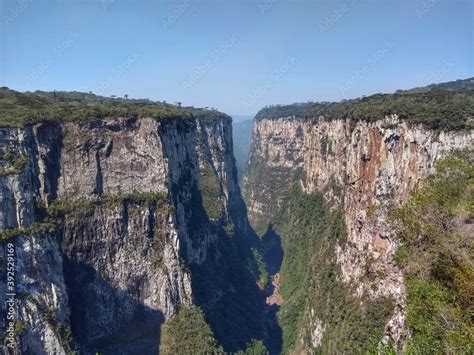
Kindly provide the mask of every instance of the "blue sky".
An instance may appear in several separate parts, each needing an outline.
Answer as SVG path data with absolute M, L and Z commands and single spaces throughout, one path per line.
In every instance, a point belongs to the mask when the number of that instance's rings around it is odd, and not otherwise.
M 222 0 L 134 1 L 106 0 L 84 1 L 62 0 L 3 0 L 0 4 L 0 85 L 19 90 L 65 90 L 92 91 L 99 94 L 163 100 L 201 107 L 210 106 L 231 114 L 254 114 L 264 105 L 310 101 L 331 101 L 473 76 L 473 25 L 474 1 L 411 0 L 407 1 L 360 1 Z

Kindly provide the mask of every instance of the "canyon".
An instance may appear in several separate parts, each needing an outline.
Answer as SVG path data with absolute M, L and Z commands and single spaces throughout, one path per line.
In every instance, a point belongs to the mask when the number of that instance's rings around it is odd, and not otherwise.
M 250 152 L 240 186 L 235 161 L 231 117 L 214 110 L 176 107 L 165 103 L 107 99 L 88 94 L 66 93 L 18 93 L 2 87 L 0 99 L 9 100 L 0 130 L 0 294 L 14 294 L 16 318 L 12 328 L 8 317 L 9 305 L 2 301 L 0 323 L 1 334 L 11 334 L 13 347 L 2 346 L 6 354 L 148 354 L 180 352 L 179 342 L 191 341 L 201 333 L 176 334 L 169 328 L 181 314 L 199 318 L 209 327 L 209 352 L 286 353 L 330 353 L 381 352 L 385 345 L 402 354 L 411 330 L 406 325 L 407 294 L 404 273 L 394 259 L 401 242 L 390 220 L 390 212 L 403 205 L 423 182 L 436 171 L 437 163 L 456 151 L 472 148 L 474 137 L 472 126 L 472 79 L 465 80 L 459 89 L 454 83 L 439 95 L 437 88 L 415 93 L 417 103 L 436 97 L 437 104 L 448 107 L 453 99 L 463 103 L 455 120 L 444 111 L 434 117 L 428 101 L 422 115 L 407 114 L 403 105 L 393 112 L 370 112 L 370 119 L 359 118 L 366 106 L 379 108 L 380 100 L 412 100 L 411 92 L 390 96 L 337 104 L 303 104 L 264 108 L 255 117 Z M 5 281 L 11 275 L 5 266 L 12 253 L 15 266 L 12 286 Z M 189 309 L 199 309 L 198 313 L 185 313 Z M 65 113 L 76 112 L 74 120 Z
M 353 299 L 362 303 L 392 300 L 390 315 L 385 320 L 383 338 L 401 350 L 403 341 L 408 335 L 404 322 L 405 290 L 402 272 L 392 259 L 399 245 L 393 229 L 387 221 L 388 212 L 406 200 L 411 190 L 433 172 L 436 162 L 455 150 L 471 146 L 474 139 L 474 131 L 448 132 L 428 129 L 420 125 L 410 125 L 395 114 L 372 123 L 362 122 L 353 123 L 342 119 L 329 121 L 321 117 L 313 121 L 291 117 L 271 119 L 263 117 L 255 122 L 253 134 L 254 138 L 246 174 L 243 179 L 242 186 L 251 224 L 259 234 L 265 234 L 282 208 L 290 208 L 283 202 L 295 194 L 295 185 L 305 196 L 321 192 L 326 208 L 340 213 L 344 236 L 326 245 L 330 250 L 322 262 L 336 265 L 334 282 L 340 282 L 342 287 L 347 289 Z M 308 298 L 301 311 L 297 338 L 292 344 L 296 350 L 318 349 L 331 320 L 326 311 L 315 312 L 316 306 Z M 281 239 L 291 238 L 291 232 L 283 229 L 280 222 Z M 309 262 L 301 272 L 312 272 L 315 263 Z M 332 353 L 334 349 L 329 342 L 324 345 L 325 353 Z M 281 276 L 281 283 L 293 283 L 294 279 L 285 279 L 285 274 Z M 321 238 L 318 232 L 313 231 L 312 238 Z M 322 298 L 333 297 L 330 290 Z M 321 282 L 310 278 L 304 282 Z M 290 243 L 302 243 L 297 238 Z M 311 287 L 306 283 L 301 287 Z M 300 218 L 304 218 L 301 210 Z

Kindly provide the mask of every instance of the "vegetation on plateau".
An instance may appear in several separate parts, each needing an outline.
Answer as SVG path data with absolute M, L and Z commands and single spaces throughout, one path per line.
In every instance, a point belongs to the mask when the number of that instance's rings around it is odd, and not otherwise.
M 208 354 L 223 353 L 223 349 L 218 344 L 209 326 L 205 321 L 203 313 L 198 307 L 192 306 L 188 308 L 183 306 L 175 316 L 169 320 L 162 326 L 160 350 L 160 354 L 166 355 L 187 354 Z
M 396 254 L 396 261 L 404 271 L 407 287 L 407 299 L 406 324 L 410 330 L 411 336 L 406 345 L 407 354 L 474 354 L 474 166 L 473 151 L 461 151 L 446 159 L 438 162 L 436 166 L 436 174 L 427 179 L 423 185 L 412 192 L 408 201 L 401 207 L 393 211 L 390 217 L 402 243 Z
M 152 101 L 147 99 L 139 100 L 124 98 L 108 98 L 90 93 L 74 92 L 45 92 L 41 91 L 31 92 L 19 92 L 3 87 L 0 90 L 0 125 L 7 126 L 21 126 L 32 123 L 49 121 L 60 122 L 90 122 L 109 117 L 123 117 L 188 118 L 198 118 L 202 120 L 211 120 L 224 117 L 230 121 L 230 117 L 213 109 L 203 109 L 191 107 L 183 107 L 162 102 Z
M 393 310 L 393 300 L 384 298 L 373 300 L 355 298 L 350 290 L 340 279 L 340 268 L 335 259 L 335 244 L 344 244 L 346 229 L 341 213 L 329 210 L 321 194 L 306 194 L 295 188 L 290 197 L 277 214 L 275 220 L 275 229 L 281 236 L 285 252 L 281 269 L 281 286 L 280 291 L 285 302 L 278 313 L 279 322 L 283 330 L 283 352 L 295 351 L 299 353 L 300 339 L 304 340 L 307 346 L 311 346 L 311 337 L 310 320 L 321 320 L 324 330 L 320 346 L 315 350 L 324 353 L 364 353 L 374 351 L 382 336 L 384 327 Z
M 337 119 L 350 119 L 354 121 L 376 121 L 383 118 L 387 115 L 396 114 L 402 119 L 414 124 L 423 124 L 432 128 L 449 129 L 474 129 L 474 78 L 463 80 L 404 91 L 398 91 L 392 94 L 377 94 L 365 97 L 337 102 L 306 103 L 287 105 L 278 105 L 266 107 L 255 116 L 257 120 L 265 118 L 274 119 L 291 116 L 311 120 L 317 119 L 321 116 L 328 120 Z

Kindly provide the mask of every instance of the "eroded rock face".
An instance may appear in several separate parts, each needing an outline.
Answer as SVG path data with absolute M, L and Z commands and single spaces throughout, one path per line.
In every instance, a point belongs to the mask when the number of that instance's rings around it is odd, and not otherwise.
M 57 219 L 57 231 L 51 234 L 32 237 L 24 230 L 10 240 L 15 246 L 17 270 L 15 274 L 18 322 L 15 337 L 16 353 L 63 354 L 77 346 L 85 353 L 156 353 L 158 349 L 160 325 L 175 313 L 180 305 L 195 303 L 193 280 L 190 271 L 196 265 L 203 267 L 209 263 L 223 269 L 222 274 L 235 272 L 226 268 L 227 258 L 237 258 L 234 243 L 224 229 L 228 224 L 238 228 L 249 228 L 243 215 L 232 152 L 231 123 L 227 116 L 214 119 L 142 119 L 112 118 L 91 123 L 39 124 L 22 128 L 0 128 L 0 154 L 8 149 L 27 159 L 20 170 L 0 176 L 0 230 L 32 227 L 44 216 L 44 209 L 57 201 L 76 201 L 75 207 Z M 212 219 L 206 217 L 199 188 L 201 173 L 205 166 L 216 178 L 220 213 Z M 1 242 L 0 247 L 2 262 L 2 278 L 6 276 L 3 268 L 7 242 Z M 5 321 L 6 309 L 2 301 L 0 330 L 7 328 Z M 146 195 L 159 193 L 160 201 L 147 201 Z M 137 201 L 126 197 L 132 194 L 146 197 Z M 218 280 L 221 287 L 233 288 L 224 281 Z M 93 204 L 80 205 L 87 200 L 94 200 Z
M 397 341 L 403 336 L 403 309 L 404 287 L 402 274 L 393 261 L 393 256 L 397 246 L 387 222 L 387 214 L 389 209 L 402 203 L 416 185 L 434 171 L 435 162 L 455 149 L 466 147 L 474 142 L 474 132 L 459 131 L 455 132 L 434 131 L 418 125 L 410 125 L 394 115 L 373 123 L 363 122 L 352 123 L 344 120 L 328 121 L 322 118 L 312 121 L 292 118 L 264 119 L 255 122 L 253 134 L 254 139 L 246 174 L 243 179 L 243 194 L 248 206 L 249 218 L 256 230 L 263 232 L 282 201 L 290 193 L 290 189 L 296 182 L 306 193 L 321 191 L 331 208 L 343 208 L 347 231 L 347 244 L 336 246 L 336 258 L 341 267 L 341 279 L 349 285 L 356 296 L 367 295 L 372 298 L 386 296 L 395 298 L 397 305 L 392 319 L 387 326 L 387 335 Z M 365 277 L 368 272 L 378 275 L 372 281 Z M 319 334 L 324 325 L 317 325 L 315 332 Z
M 51 236 L 37 237 L 28 237 L 21 235 L 0 245 L 1 279 L 0 290 L 2 294 L 0 328 L 3 335 L 11 325 L 7 315 L 7 307 L 3 297 L 8 294 L 13 294 L 16 301 L 14 327 L 16 337 L 13 342 L 15 348 L 4 348 L 4 352 L 18 354 L 24 352 L 43 354 L 65 354 L 60 333 L 56 330 L 59 324 L 67 326 L 69 322 L 68 298 L 63 275 L 63 260 L 57 240 Z M 20 158 L 26 158 L 25 164 L 13 172 L 0 176 L 0 226 L 1 230 L 31 226 L 35 220 L 40 184 L 38 177 L 39 166 L 35 163 L 36 147 L 32 128 L 21 129 L 17 128 L 1 128 L 0 133 L 0 144 L 2 148 L 3 165 L 8 164 L 7 160 L 14 161 Z M 7 257 L 13 249 L 15 273 L 14 287 L 7 289 Z M 54 323 L 48 320 L 54 316 Z M 22 337 L 16 336 L 21 332 Z
M 59 327 L 68 327 L 70 313 L 68 305 L 68 296 L 62 272 L 63 266 L 63 259 L 57 241 L 50 236 L 40 237 L 30 237 L 20 236 L 14 241 L 16 269 L 15 297 L 18 301 L 17 306 L 16 333 L 23 333 L 18 342 L 15 353 L 28 352 L 38 354 L 65 354 L 63 334 L 59 331 Z M 0 252 L 5 256 L 6 246 L 2 245 Z M 2 290 L 2 294 L 6 294 L 7 290 Z
M 61 128 L 63 146 L 61 152 L 61 176 L 58 182 L 58 195 L 66 197 L 96 193 L 117 194 L 132 191 L 148 192 L 153 191 L 166 191 L 167 169 L 159 129 L 160 123 L 151 118 L 143 119 L 138 121 L 122 118 L 101 121 L 90 125 L 64 124 Z M 74 174 L 67 172 L 81 172 Z
M 180 259 L 178 234 L 173 218 L 166 209 L 160 210 L 155 205 L 126 203 L 105 207 L 97 207 L 92 211 L 71 213 L 65 219 L 62 235 L 62 248 L 65 260 L 65 277 L 67 288 L 74 291 L 69 296 L 71 311 L 71 323 L 74 334 L 84 350 L 109 352 L 128 353 L 135 351 L 148 352 L 150 348 L 157 348 L 159 344 L 159 325 L 166 319 L 175 314 L 180 304 L 188 304 L 192 303 L 191 279 Z

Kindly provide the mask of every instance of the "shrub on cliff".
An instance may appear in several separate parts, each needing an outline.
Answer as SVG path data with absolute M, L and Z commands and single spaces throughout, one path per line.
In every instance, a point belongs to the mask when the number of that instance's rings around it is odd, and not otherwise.
M 53 223 L 49 221 L 45 222 L 36 222 L 32 224 L 28 227 L 21 227 L 8 229 L 0 231 L 0 242 L 8 240 L 20 235 L 25 235 L 35 237 L 39 237 L 43 236 L 52 235 L 56 233 L 57 226 Z
M 0 176 L 15 175 L 20 174 L 28 163 L 28 158 L 25 156 L 20 154 L 19 152 L 15 151 L 10 147 L 6 147 L 0 155 Z
M 407 353 L 474 353 L 474 216 L 474 177 L 473 152 L 463 151 L 437 163 L 436 174 L 427 179 L 423 185 L 412 192 L 410 199 L 401 207 L 392 212 L 391 219 L 397 231 L 402 245 L 397 251 L 396 260 L 404 270 L 407 286 L 407 307 L 406 324 L 410 328 L 412 335 L 407 344 Z
M 60 217 L 65 215 L 74 211 L 87 211 L 93 209 L 96 201 L 84 197 L 77 199 L 70 199 L 60 198 L 53 201 L 47 209 L 48 214 L 54 217 Z

